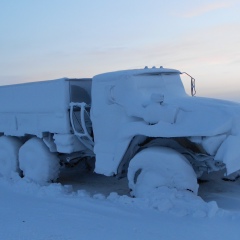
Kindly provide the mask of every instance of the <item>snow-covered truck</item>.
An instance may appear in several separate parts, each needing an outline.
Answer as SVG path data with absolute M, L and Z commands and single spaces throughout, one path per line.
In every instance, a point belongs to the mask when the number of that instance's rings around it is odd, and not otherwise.
M 240 104 L 226 101 L 207 98 L 193 97 L 187 95 L 180 77 L 182 73 L 177 70 L 160 67 L 121 71 L 106 73 L 95 76 L 91 79 L 62 79 L 5 86 L 0 87 L 0 174 L 7 177 L 14 171 L 18 172 L 27 178 L 40 183 L 58 179 L 59 167 L 85 160 L 94 161 L 94 171 L 102 175 L 120 177 L 127 176 L 132 195 L 139 196 L 161 186 L 189 190 L 197 194 L 198 188 L 197 179 L 205 172 L 225 170 L 227 176 L 240 170 Z M 192 96 L 194 92 L 194 79 L 191 77 Z

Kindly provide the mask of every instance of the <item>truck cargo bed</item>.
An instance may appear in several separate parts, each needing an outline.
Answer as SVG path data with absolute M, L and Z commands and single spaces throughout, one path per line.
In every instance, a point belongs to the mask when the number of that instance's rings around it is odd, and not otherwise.
M 58 133 L 70 133 L 69 106 L 69 102 L 85 102 L 90 103 L 91 79 L 72 79 L 64 78 L 55 80 L 20 84 L 4 86 L 0 86 L 0 133 L 7 135 L 18 136 L 22 136 L 29 134 L 40 136 L 45 132 Z

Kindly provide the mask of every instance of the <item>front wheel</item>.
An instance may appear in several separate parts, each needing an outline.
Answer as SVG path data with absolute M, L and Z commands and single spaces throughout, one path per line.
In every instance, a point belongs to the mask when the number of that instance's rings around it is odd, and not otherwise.
M 56 180 L 58 176 L 59 172 L 59 160 L 56 154 L 50 152 L 48 148 L 40 138 L 34 137 L 26 142 L 20 149 L 19 154 L 19 164 L 20 168 L 23 172 L 23 176 L 40 184 Z
M 137 197 L 144 197 L 149 196 L 153 190 L 163 186 L 166 186 L 170 188 L 175 188 L 179 190 L 188 190 L 197 195 L 198 187 L 196 175 L 192 167 L 188 161 L 183 155 L 172 149 L 165 147 L 152 147 L 144 149 L 135 155 L 133 159 L 130 162 L 128 171 L 128 175 L 129 187 L 131 190 L 131 195 Z

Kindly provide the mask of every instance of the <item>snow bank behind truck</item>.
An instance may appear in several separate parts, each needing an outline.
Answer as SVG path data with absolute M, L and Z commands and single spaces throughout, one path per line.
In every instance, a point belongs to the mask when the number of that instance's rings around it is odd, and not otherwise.
M 95 162 L 95 172 L 109 176 L 128 177 L 130 188 L 133 196 L 139 196 L 161 186 L 166 186 L 191 191 L 197 194 L 198 188 L 197 179 L 202 173 L 226 169 L 226 174 L 237 172 L 240 168 L 240 153 L 239 149 L 240 139 L 240 104 L 211 99 L 192 97 L 186 94 L 180 77 L 182 73 L 177 70 L 161 68 L 128 70 L 102 74 L 89 79 L 62 79 L 0 87 L 0 174 L 9 177 L 12 171 L 18 171 L 25 177 L 38 182 L 44 182 L 58 179 L 59 165 L 90 159 Z

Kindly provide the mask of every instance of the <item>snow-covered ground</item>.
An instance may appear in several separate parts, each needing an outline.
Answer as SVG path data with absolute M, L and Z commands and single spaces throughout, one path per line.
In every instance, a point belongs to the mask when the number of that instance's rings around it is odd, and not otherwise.
M 58 240 L 93 239 L 180 239 L 188 240 L 197 239 L 227 239 L 236 240 L 240 238 L 240 181 L 232 182 L 226 182 L 221 179 L 217 180 L 216 175 L 208 176 L 208 180 L 200 184 L 199 194 L 205 201 L 187 191 L 180 191 L 163 187 L 146 199 L 136 198 L 130 198 L 125 178 L 120 180 L 86 172 L 79 173 L 78 168 L 66 170 L 62 172 L 58 183 L 41 186 L 13 174 L 11 179 L 0 178 L 0 239 L 7 240 Z

